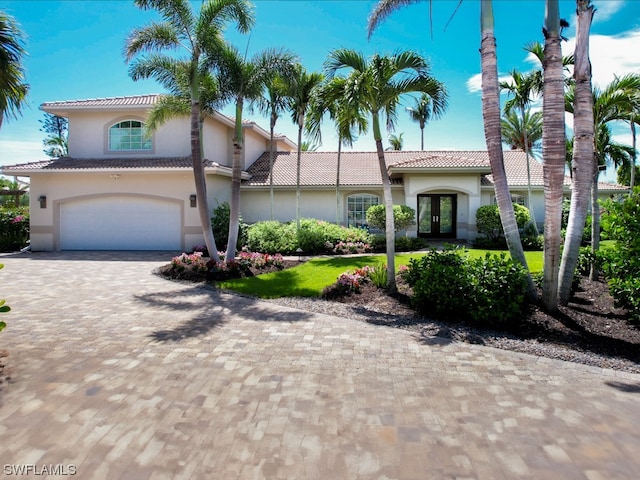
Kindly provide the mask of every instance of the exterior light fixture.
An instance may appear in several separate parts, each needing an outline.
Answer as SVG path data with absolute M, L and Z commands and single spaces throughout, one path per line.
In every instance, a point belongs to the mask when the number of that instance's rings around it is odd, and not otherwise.
M 119 180 L 120 176 L 119 174 L 111 174 L 110 176 L 113 181 Z
M 46 200 L 47 200 L 45 195 L 42 195 L 38 197 L 39 205 L 40 203 L 40 208 L 44 209 L 45 207 L 46 209 Z
M 196 194 L 191 194 L 189 198 L 190 198 L 190 207 L 195 208 L 197 205 L 197 199 Z

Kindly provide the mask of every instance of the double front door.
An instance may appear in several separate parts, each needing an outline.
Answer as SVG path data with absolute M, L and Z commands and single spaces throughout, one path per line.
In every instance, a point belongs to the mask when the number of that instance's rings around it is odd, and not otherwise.
M 449 194 L 426 194 L 424 195 L 418 195 L 418 235 L 422 237 L 431 238 L 456 238 L 456 224 L 457 196 Z

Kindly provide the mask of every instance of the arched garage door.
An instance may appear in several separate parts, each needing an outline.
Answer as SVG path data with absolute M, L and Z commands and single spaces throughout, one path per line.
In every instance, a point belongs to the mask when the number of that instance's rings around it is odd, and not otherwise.
M 139 197 L 97 197 L 60 204 L 60 250 L 181 250 L 181 224 L 180 205 L 176 202 L 171 202 L 158 199 Z

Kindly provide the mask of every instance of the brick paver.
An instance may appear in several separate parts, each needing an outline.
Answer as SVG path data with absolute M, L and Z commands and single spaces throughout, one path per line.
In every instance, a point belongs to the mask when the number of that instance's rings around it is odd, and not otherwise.
M 166 281 L 150 273 L 169 258 L 167 254 L 73 252 L 0 256 L 0 294 L 12 307 L 7 329 L 0 334 L 0 346 L 9 350 L 14 382 L 2 388 L 0 410 L 0 478 L 46 478 L 42 475 L 14 476 L 7 470 L 21 465 L 46 466 L 73 465 L 81 479 L 526 479 L 636 479 L 640 470 L 640 376 L 433 338 L 417 338 L 412 333 L 282 307 L 197 286 Z

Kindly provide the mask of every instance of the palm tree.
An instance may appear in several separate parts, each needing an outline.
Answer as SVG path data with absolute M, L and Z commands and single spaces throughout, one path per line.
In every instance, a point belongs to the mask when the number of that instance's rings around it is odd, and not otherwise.
M 315 91 L 324 79 L 324 77 L 321 73 L 315 72 L 310 73 L 306 71 L 302 65 L 297 65 L 293 72 L 285 78 L 286 86 L 286 94 L 289 98 L 289 108 L 292 114 L 292 120 L 298 126 L 297 157 L 296 184 L 296 227 L 298 231 L 300 227 L 301 203 L 300 175 L 301 171 L 302 134 L 305 124 L 305 119 L 310 107 L 313 96 Z
M 270 138 L 269 161 L 269 180 L 270 202 L 270 219 L 274 220 L 274 193 L 273 182 L 274 144 L 274 132 L 278 117 L 288 109 L 288 98 L 286 95 L 286 90 L 284 80 L 275 71 L 271 76 L 267 81 L 266 87 L 262 97 L 254 100 L 251 105 L 256 107 L 261 114 L 269 117 L 270 121 Z
M 439 118 L 444 112 L 442 111 L 434 111 L 430 97 L 427 95 L 422 95 L 416 99 L 413 107 L 407 107 L 407 111 L 408 111 L 412 120 L 418 123 L 421 131 L 421 150 L 424 150 L 424 130 L 427 123 L 431 120 Z
M 403 133 L 399 133 L 398 135 L 392 134 L 389 135 L 389 140 L 390 146 L 388 150 L 398 151 L 402 150 L 403 144 Z
M 326 112 L 335 123 L 338 140 L 336 177 L 336 224 L 340 224 L 341 220 L 340 201 L 340 179 L 342 146 L 352 146 L 356 138 L 355 129 L 359 135 L 368 130 L 368 124 L 366 116 L 360 111 L 351 107 L 345 96 L 345 78 L 335 77 L 325 83 L 317 90 L 312 102 L 308 118 L 307 129 L 313 136 L 321 142 L 321 134 L 320 125 Z
M 233 141 L 234 147 L 232 169 L 232 180 L 228 242 L 226 252 L 226 260 L 234 259 L 236 253 L 240 215 L 239 209 L 242 168 L 243 136 L 242 117 L 245 101 L 255 101 L 262 97 L 268 81 L 276 71 L 285 76 L 287 68 L 291 68 L 295 60 L 294 55 L 287 51 L 270 49 L 259 52 L 250 59 L 246 59 L 237 49 L 231 46 L 225 46 L 212 55 L 212 60 L 219 75 L 219 81 L 224 92 L 235 100 L 235 127 Z
M 543 153 L 544 163 L 543 167 L 545 204 L 544 247 L 544 264 L 542 304 L 549 311 L 556 311 L 558 307 L 558 296 L 563 188 L 564 184 L 566 151 L 564 112 L 564 74 L 561 44 L 562 39 L 558 0 L 546 0 L 546 13 L 544 33 L 545 37 L 544 58 L 543 64 L 544 72 L 543 99 Z
M 202 110 L 200 105 L 201 75 L 208 65 L 208 55 L 223 45 L 222 33 L 225 25 L 230 22 L 235 22 L 239 31 L 243 33 L 249 31 L 254 22 L 253 5 L 247 0 L 208 0 L 202 3 L 198 16 L 194 13 L 188 0 L 135 0 L 136 5 L 145 10 L 155 9 L 163 17 L 163 22 L 153 22 L 144 27 L 134 29 L 126 39 L 125 54 L 128 61 L 144 52 L 158 52 L 183 49 L 187 51 L 188 81 L 190 97 L 190 124 L 191 152 L 199 215 L 205 242 L 210 255 L 214 260 L 219 261 L 212 229 L 206 189 L 206 180 L 203 161 L 201 141 L 202 129 Z M 158 53 L 158 57 L 169 57 Z
M 559 274 L 558 300 L 561 305 L 567 305 L 571 294 L 573 279 L 578 261 L 579 252 L 589 205 L 589 195 L 592 187 L 594 155 L 594 116 L 591 77 L 591 64 L 589 58 L 589 31 L 595 10 L 588 0 L 578 0 L 574 77 L 575 81 L 573 105 L 574 121 L 574 131 L 571 168 L 572 190 L 570 209 Z
M 15 20 L 4 12 L 0 11 L 0 123 L 1 128 L 5 116 L 16 118 L 25 104 L 26 95 L 29 87 L 24 81 L 25 77 L 22 60 L 26 53 L 22 45 L 24 36 Z
M 438 102 L 438 109 L 446 107 L 447 95 L 443 84 L 430 75 L 429 66 L 424 58 L 413 52 L 399 52 L 389 56 L 374 55 L 368 60 L 360 53 L 347 49 L 339 49 L 331 52 L 324 66 L 328 76 L 332 78 L 338 70 L 347 69 L 349 73 L 345 80 L 344 96 L 353 111 L 361 111 L 370 114 L 382 180 L 386 214 L 387 285 L 391 292 L 395 290 L 395 235 L 391 186 L 382 143 L 381 118 L 385 120 L 388 130 L 392 130 L 396 117 L 396 112 L 401 96 L 411 93 L 426 93 L 431 97 L 434 103 Z
M 504 110 L 507 113 L 518 109 L 521 116 L 522 124 L 526 125 L 525 113 L 531 102 L 531 96 L 539 93 L 537 89 L 537 72 L 531 72 L 525 75 L 513 69 L 510 81 L 500 82 L 500 88 L 510 94 L 513 97 L 505 103 Z M 522 146 L 526 157 L 528 196 L 528 201 L 532 222 L 536 236 L 538 235 L 538 229 L 534 210 L 531 206 L 532 193 L 531 184 L 530 161 L 530 150 L 528 138 L 528 128 L 522 128 L 523 138 Z
M 542 135 L 542 111 L 533 112 L 529 109 L 527 109 L 522 119 L 515 111 L 511 111 L 503 115 L 501 123 L 502 137 L 503 142 L 513 150 L 525 150 L 526 147 L 533 158 L 540 154 Z
M 499 96 L 499 84 L 497 72 L 497 57 L 492 4 L 491 0 L 482 0 L 480 16 L 481 24 L 481 59 L 482 81 L 483 115 L 487 148 L 494 180 L 496 198 L 500 213 L 501 220 L 508 247 L 512 258 L 528 270 L 527 264 L 519 234 L 513 206 L 506 178 L 502 148 Z M 368 30 L 369 36 L 381 22 L 397 9 L 408 4 L 416 3 L 421 0 L 380 0 L 374 8 L 368 20 Z M 528 275 L 528 293 L 531 298 L 536 297 L 536 290 L 530 275 Z

